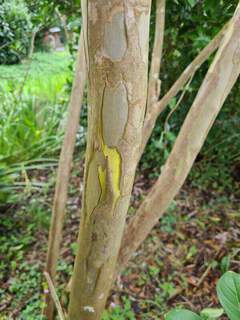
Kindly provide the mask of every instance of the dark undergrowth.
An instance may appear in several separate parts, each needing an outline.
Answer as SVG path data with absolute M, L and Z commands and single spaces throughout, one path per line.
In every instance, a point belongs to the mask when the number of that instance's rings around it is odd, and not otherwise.
M 147 239 L 138 250 L 123 273 L 117 279 L 108 302 L 108 308 L 103 317 L 104 320 L 117 319 L 163 319 L 163 315 L 171 308 L 175 306 L 183 306 L 197 312 L 204 307 L 218 307 L 218 302 L 215 289 L 217 281 L 222 274 L 229 269 L 238 271 L 240 263 L 239 249 L 240 243 L 240 207 L 239 198 L 233 193 L 220 192 L 197 188 L 188 181 L 165 215 L 160 220 Z M 41 314 L 43 306 L 44 291 L 46 284 L 43 275 L 47 242 L 47 238 L 53 192 L 53 188 L 49 187 L 45 192 L 26 194 L 21 204 L 10 206 L 1 211 L 0 236 L 0 302 L 0 319 L 43 319 Z M 67 307 L 68 295 L 65 289 L 72 271 L 74 257 L 77 247 L 76 241 L 79 225 L 79 210 L 80 206 L 79 187 L 82 181 L 83 168 L 79 171 L 79 160 L 76 159 L 71 185 L 61 251 L 61 256 L 58 266 L 58 282 L 57 289 L 63 308 Z M 132 200 L 132 208 L 128 211 L 131 216 L 155 179 L 150 180 L 149 176 L 139 175 L 136 180 Z M 34 171 L 35 178 L 44 177 L 51 180 L 54 172 L 50 170 L 43 172 Z

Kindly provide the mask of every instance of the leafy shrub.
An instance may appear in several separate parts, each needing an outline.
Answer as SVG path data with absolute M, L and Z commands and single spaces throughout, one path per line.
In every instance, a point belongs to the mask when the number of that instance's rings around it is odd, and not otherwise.
M 63 127 L 61 123 L 65 113 L 65 105 L 58 104 L 42 103 L 37 98 L 25 96 L 18 100 L 17 93 L 8 93 L 0 94 L 1 103 L 0 108 L 0 204 L 15 199 L 8 195 L 15 195 L 16 191 L 22 191 L 29 187 L 35 188 L 39 187 L 38 183 L 32 184 L 29 179 L 28 175 L 31 170 L 41 170 L 56 165 L 56 153 L 59 149 L 61 145 L 63 134 Z
M 217 292 L 220 302 L 224 309 L 206 308 L 201 311 L 200 315 L 197 314 L 185 309 L 175 309 L 171 311 L 166 315 L 165 320 L 213 320 L 220 319 L 224 312 L 225 311 L 228 316 L 230 320 L 240 320 L 240 274 L 229 271 L 222 276 L 218 282 L 217 287 Z
M 30 44 L 30 37 L 32 26 L 31 22 L 31 18 L 27 8 L 23 1 L 17 0 L 4 0 L 0 7 L 0 64 L 12 64 L 20 62 L 23 58 L 27 55 Z

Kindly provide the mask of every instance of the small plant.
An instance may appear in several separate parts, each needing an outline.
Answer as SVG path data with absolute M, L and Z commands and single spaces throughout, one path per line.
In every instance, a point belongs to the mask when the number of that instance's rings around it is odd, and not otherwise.
M 119 305 L 116 305 L 112 306 L 112 310 L 110 311 L 105 311 L 103 315 L 102 320 L 134 320 L 136 319 L 133 310 L 132 312 L 131 304 L 130 300 L 126 298 L 123 299 L 124 305 L 122 309 Z
M 240 320 L 240 274 L 229 271 L 222 276 L 218 282 L 217 287 L 217 291 L 218 297 L 223 308 L 207 308 L 202 310 L 199 315 L 191 311 L 184 309 L 175 309 L 171 311 L 165 316 L 165 320 L 211 320 L 218 319 L 222 316 L 225 311 L 228 316 L 230 320 Z

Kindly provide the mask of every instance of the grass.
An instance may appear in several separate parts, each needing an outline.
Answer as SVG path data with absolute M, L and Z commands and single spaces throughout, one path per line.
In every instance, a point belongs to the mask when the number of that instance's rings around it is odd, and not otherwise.
M 23 92 L 26 94 L 39 97 L 43 100 L 47 100 L 53 102 L 55 101 L 57 96 L 62 90 L 66 82 L 69 75 L 68 65 L 70 60 L 70 57 L 67 52 L 56 52 L 52 53 L 38 52 L 33 55 L 33 57 L 29 67 L 29 61 L 26 61 L 19 65 L 14 65 L 10 66 L 0 65 L 0 72 L 1 86 L 0 90 L 6 91 L 10 91 L 19 89 L 20 91 L 23 82 L 25 82 Z M 26 80 L 25 78 L 27 73 L 28 75 Z

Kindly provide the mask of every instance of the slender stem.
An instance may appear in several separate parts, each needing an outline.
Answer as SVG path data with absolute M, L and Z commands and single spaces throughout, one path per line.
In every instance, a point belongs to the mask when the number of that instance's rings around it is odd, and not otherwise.
M 149 76 L 148 93 L 147 104 L 146 115 L 146 119 L 151 113 L 151 109 L 154 104 L 158 101 L 160 93 L 160 83 L 159 76 L 162 58 L 163 44 L 164 37 L 165 21 L 165 14 L 166 0 L 156 0 L 156 9 L 155 32 L 154 43 L 151 60 L 151 64 Z
M 209 57 L 219 46 L 224 35 L 227 29 L 229 21 L 222 29 L 214 38 L 197 56 L 188 66 L 172 86 L 166 94 L 162 97 L 160 101 L 156 102 L 151 108 L 148 113 L 148 115 L 145 119 L 143 133 L 143 137 L 141 149 L 141 154 L 142 154 L 150 137 L 155 125 L 155 123 L 158 117 L 165 109 L 173 97 L 175 97 L 182 89 L 188 81 Z
M 81 33 L 78 54 L 75 79 L 72 90 L 68 113 L 66 128 L 63 145 L 62 146 L 57 174 L 56 184 L 54 198 L 49 236 L 46 270 L 49 274 L 54 284 L 55 284 L 56 270 L 56 266 L 59 255 L 60 245 L 62 237 L 62 232 L 64 220 L 66 202 L 73 155 L 77 132 L 79 125 L 80 113 L 83 97 L 86 78 L 86 67 L 85 58 L 83 47 L 83 33 Z M 50 295 L 46 295 L 46 308 L 45 313 L 48 319 L 49 320 L 53 319 L 54 305 Z
M 52 280 L 50 276 L 47 272 L 44 272 L 45 277 L 47 281 L 50 294 L 51 294 L 52 300 L 53 300 L 59 316 L 60 320 L 65 320 L 65 318 L 63 310 L 61 304 L 57 295 L 56 290 L 53 284 Z

